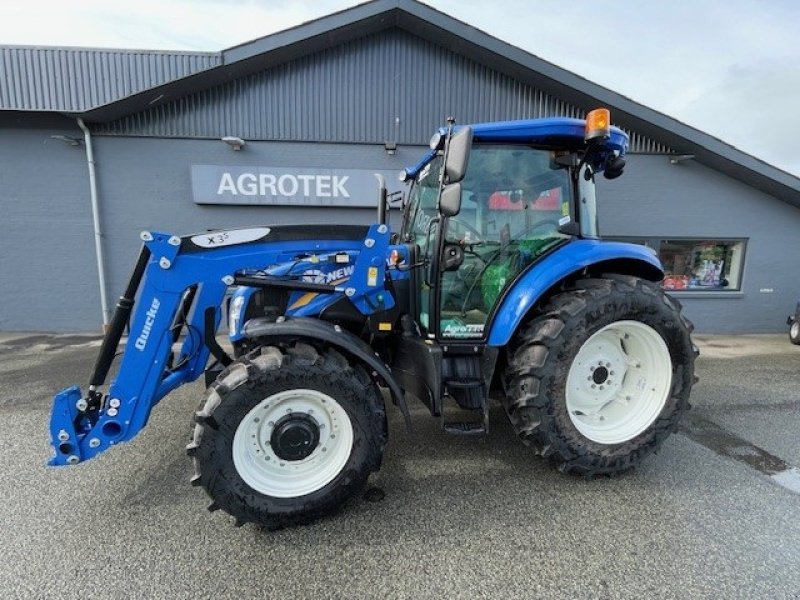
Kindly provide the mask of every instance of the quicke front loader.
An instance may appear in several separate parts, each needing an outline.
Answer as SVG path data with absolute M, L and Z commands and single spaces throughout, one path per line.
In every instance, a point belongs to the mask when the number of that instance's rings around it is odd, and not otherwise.
M 238 524 L 251 522 L 274 528 L 311 520 L 333 511 L 364 488 L 370 473 L 379 469 L 388 434 L 384 397 L 390 398 L 411 428 L 406 398 L 421 400 L 450 434 L 486 434 L 490 396 L 500 401 L 520 439 L 561 471 L 589 476 L 620 473 L 633 467 L 665 440 L 688 408 L 696 352 L 678 302 L 661 292 L 662 266 L 645 246 L 601 241 L 596 227 L 595 176 L 621 176 L 629 137 L 610 123 L 608 110 L 599 108 L 582 119 L 554 118 L 456 127 L 452 121 L 436 132 L 424 157 L 401 175 L 409 184 L 401 230 L 392 234 L 387 224 L 387 194 L 381 186 L 377 224 L 367 227 L 348 225 L 250 227 L 181 237 L 144 231 L 142 249 L 104 340 L 85 395 L 74 385 L 55 395 L 50 428 L 55 465 L 75 465 L 133 437 L 147 424 L 152 408 L 175 388 L 204 376 L 207 390 L 199 402 L 187 451 L 196 466 L 192 484 L 203 487 L 212 499 L 210 508 L 227 510 Z M 115 380 L 104 392 L 105 381 L 127 325 L 130 332 Z M 226 298 L 233 357 L 216 340 Z M 448 421 L 451 404 L 469 417 Z

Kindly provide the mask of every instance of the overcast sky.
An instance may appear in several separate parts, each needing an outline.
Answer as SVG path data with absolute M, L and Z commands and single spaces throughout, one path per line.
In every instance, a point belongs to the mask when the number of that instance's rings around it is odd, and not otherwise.
M 776 166 L 800 175 L 800 89 L 800 0 L 633 0 L 612 2 L 548 0 L 427 0 L 427 4 L 553 63 L 713 135 Z M 359 3 L 346 0 L 148 0 L 127 1 L 97 0 L 6 1 L 0 7 L 0 44 L 62 45 L 157 49 L 215 51 L 245 42 Z

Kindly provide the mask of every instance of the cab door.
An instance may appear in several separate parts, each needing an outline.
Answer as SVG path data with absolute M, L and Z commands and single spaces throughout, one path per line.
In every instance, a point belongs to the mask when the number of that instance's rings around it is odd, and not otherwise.
M 463 260 L 455 267 L 434 275 L 438 289 L 438 323 L 435 334 L 439 341 L 483 340 L 488 320 L 505 289 L 532 263 L 571 236 L 558 231 L 571 220 L 571 182 L 568 169 L 558 164 L 552 151 L 519 145 L 477 144 L 471 150 L 469 170 L 462 182 L 461 206 L 458 214 L 447 219 L 443 225 L 442 253 L 447 254 L 453 246 L 461 249 Z

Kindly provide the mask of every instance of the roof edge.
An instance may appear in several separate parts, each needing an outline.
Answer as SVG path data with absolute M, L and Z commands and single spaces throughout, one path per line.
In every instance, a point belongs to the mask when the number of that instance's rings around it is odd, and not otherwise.
M 82 117 L 88 121 L 104 122 L 159 105 L 189 94 L 350 40 L 395 26 L 411 34 L 461 54 L 558 97 L 568 97 L 573 105 L 587 110 L 600 104 L 611 107 L 617 124 L 660 141 L 677 151 L 695 154 L 697 160 L 794 205 L 800 208 L 800 178 L 705 132 L 593 82 L 416 0 L 372 0 L 215 53 L 187 53 L 211 57 L 220 56 L 223 63 L 192 74 L 91 109 L 82 113 L 62 113 L 72 117 Z M 151 51 L 156 54 L 170 54 L 170 51 Z

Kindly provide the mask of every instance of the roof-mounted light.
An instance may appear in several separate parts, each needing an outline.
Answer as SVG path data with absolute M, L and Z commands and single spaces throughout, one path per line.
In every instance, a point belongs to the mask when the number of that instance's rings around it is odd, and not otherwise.
M 585 122 L 585 140 L 588 141 L 596 139 L 608 138 L 610 135 L 610 111 L 606 108 L 599 108 L 591 111 L 587 114 Z

